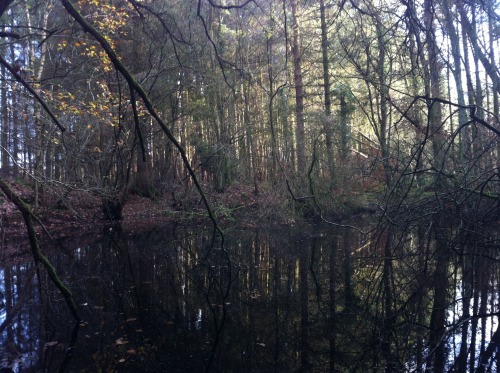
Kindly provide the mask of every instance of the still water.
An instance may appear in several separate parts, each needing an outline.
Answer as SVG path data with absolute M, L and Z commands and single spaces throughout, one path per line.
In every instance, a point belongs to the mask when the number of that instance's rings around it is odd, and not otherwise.
M 200 227 L 167 226 L 147 232 L 136 233 L 107 228 L 88 238 L 66 239 L 44 245 L 43 249 L 71 290 L 83 321 L 75 324 L 61 295 L 48 278 L 30 259 L 0 258 L 0 367 L 13 372 L 87 372 L 104 371 L 127 372 L 292 372 L 299 371 L 322 372 L 442 372 L 497 371 L 500 366 L 500 332 L 498 328 L 499 242 L 493 231 L 483 229 L 479 232 L 439 228 L 428 222 L 403 230 L 387 225 L 374 225 L 363 232 L 347 227 L 296 226 L 265 228 L 226 229 L 223 239 Z

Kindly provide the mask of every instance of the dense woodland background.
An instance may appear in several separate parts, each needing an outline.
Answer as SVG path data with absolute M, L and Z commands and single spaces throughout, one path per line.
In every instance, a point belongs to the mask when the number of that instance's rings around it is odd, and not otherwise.
M 186 199 L 194 189 L 222 192 L 237 184 L 254 193 L 272 193 L 277 200 L 285 199 L 319 215 L 346 200 L 354 203 L 372 193 L 382 205 L 400 205 L 409 198 L 435 198 L 439 204 L 452 201 L 462 211 L 486 201 L 489 206 L 498 202 L 499 103 L 500 83 L 499 58 L 500 20 L 497 0 L 450 1 L 446 0 L 330 1 L 326 0 L 224 1 L 207 0 L 175 1 L 110 0 L 54 1 L 18 0 L 3 2 L 0 72 L 1 178 L 24 180 L 34 189 L 34 206 L 44 203 L 43 195 L 50 190 L 63 205 L 74 190 L 100 197 L 109 218 L 120 218 L 122 206 L 130 192 L 152 198 L 168 196 L 176 206 L 188 206 Z
M 300 327 L 300 355 L 290 354 L 305 367 L 309 365 L 307 334 L 316 314 L 328 350 L 330 371 L 349 370 L 366 351 L 373 351 L 374 368 L 381 360 L 387 372 L 403 371 L 413 363 L 418 371 L 486 371 L 498 367 L 500 331 L 490 317 L 498 320 L 498 265 L 500 178 L 499 166 L 500 18 L 499 0 L 162 0 L 8 0 L 0 3 L 0 176 L 1 202 L 10 199 L 23 214 L 35 263 L 42 263 L 77 321 L 82 321 L 72 296 L 40 249 L 33 221 L 44 222 L 44 210 L 62 210 L 77 214 L 75 202 L 89 197 L 98 213 L 93 218 L 121 219 L 130 199 L 168 201 L 170 208 L 187 213 L 203 209 L 215 226 L 211 239 L 189 230 L 183 251 L 177 237 L 161 249 L 180 270 L 178 295 L 185 277 L 203 294 L 215 322 L 214 353 L 223 327 L 231 287 L 238 282 L 243 290 L 259 267 L 270 304 L 290 261 L 288 276 L 296 286 L 283 285 L 284 295 L 300 302 L 300 320 L 293 324 L 276 311 L 275 318 Z M 329 223 L 321 233 L 311 233 L 313 244 L 301 239 L 259 244 L 259 235 L 229 248 L 217 221 L 233 217 L 240 206 L 254 224 L 262 212 L 269 222 L 303 223 L 302 218 Z M 170 270 L 158 274 L 158 294 L 166 294 Z M 343 360 L 338 351 L 352 351 L 351 339 L 361 341 L 359 353 Z M 122 248 L 113 237 L 101 252 L 123 253 Z M 311 225 L 288 225 L 305 237 Z M 6 203 L 2 203 L 1 233 L 3 246 Z M 95 254 L 89 250 L 90 269 L 94 277 Z M 156 257 L 150 257 L 151 273 L 157 273 Z M 72 272 L 71 265 L 60 265 L 59 273 Z M 329 238 L 322 246 L 315 247 L 318 237 Z M 317 262 L 324 277 L 314 275 Z M 104 231 L 109 235 L 120 234 L 115 228 Z M 103 280 L 102 290 L 114 281 Z M 158 335 L 158 323 L 151 334 Z

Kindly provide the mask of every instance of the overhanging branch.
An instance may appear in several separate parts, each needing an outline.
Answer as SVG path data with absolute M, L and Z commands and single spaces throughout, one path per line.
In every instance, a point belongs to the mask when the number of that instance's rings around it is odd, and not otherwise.
M 184 149 L 172 133 L 166 124 L 155 109 L 149 97 L 143 88 L 133 77 L 129 71 L 120 60 L 115 51 L 101 33 L 89 23 L 85 19 L 74 6 L 72 2 L 68 0 L 60 0 L 66 10 L 84 30 L 92 36 L 101 46 L 114 66 L 116 70 L 120 72 L 129 85 L 131 89 L 135 91 L 142 100 L 150 115 L 154 118 L 168 138 L 176 148 L 181 156 L 183 163 L 187 170 L 194 184 L 200 195 L 207 212 L 216 232 L 222 237 L 223 235 L 218 225 L 209 203 L 192 167 L 191 166 Z
M 463 105 L 444 99 L 436 97 L 422 96 L 416 96 L 414 101 L 419 99 L 427 101 L 435 102 L 453 106 L 459 108 L 469 110 L 469 115 L 473 122 L 477 122 L 493 132 L 498 136 L 500 136 L 500 130 L 494 127 L 489 123 L 483 119 L 477 116 L 476 113 L 479 107 L 476 105 Z M 500 125 L 500 120 L 494 114 L 483 108 L 481 108 L 483 111 L 488 112 Z
M 44 109 L 58 127 L 63 133 L 66 129 L 61 123 L 49 107 L 43 98 L 35 91 L 31 85 L 22 78 L 14 68 L 12 65 L 10 65 L 0 54 L 0 64 L 6 67 L 16 80 L 20 83 L 31 93 Z

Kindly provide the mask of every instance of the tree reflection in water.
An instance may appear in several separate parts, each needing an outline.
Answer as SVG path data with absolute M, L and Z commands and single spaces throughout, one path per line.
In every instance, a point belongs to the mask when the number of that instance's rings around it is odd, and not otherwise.
M 394 225 L 379 226 L 368 235 L 344 228 L 315 227 L 231 230 L 226 233 L 225 251 L 212 242 L 211 233 L 190 227 L 173 226 L 138 234 L 107 230 L 96 239 L 62 241 L 49 250 L 51 259 L 62 278 L 71 287 L 85 322 L 76 327 L 59 292 L 43 277 L 36 277 L 32 262 L 2 260 L 0 271 L 0 366 L 17 371 L 98 371 L 232 371 L 263 372 L 308 371 L 391 372 L 414 371 L 497 371 L 500 336 L 498 325 L 498 238 L 483 227 L 481 231 L 446 228 L 446 222 L 421 222 L 401 232 Z

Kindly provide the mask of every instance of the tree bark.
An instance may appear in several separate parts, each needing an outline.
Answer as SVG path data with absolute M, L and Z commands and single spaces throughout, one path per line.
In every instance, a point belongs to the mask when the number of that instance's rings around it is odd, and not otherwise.
M 73 317 L 78 321 L 80 320 L 71 292 L 62 282 L 58 276 L 55 269 L 48 259 L 42 254 L 36 234 L 33 222 L 34 215 L 27 204 L 13 191 L 3 178 L 0 178 L 0 189 L 6 196 L 17 208 L 21 213 L 24 219 L 32 253 L 35 263 L 41 263 L 45 268 L 50 278 L 63 296 Z
M 308 274 L 308 265 L 309 261 L 308 252 L 309 251 L 307 247 L 301 247 L 301 252 L 299 260 L 300 261 L 299 268 L 300 313 L 301 326 L 300 331 L 300 372 L 309 372 L 309 342 L 308 338 L 309 328 L 309 312 L 308 301 L 309 297 Z
M 243 93 L 244 97 L 244 110 L 243 117 L 244 124 L 247 143 L 247 154 L 248 160 L 250 164 L 250 169 L 251 177 L 253 181 L 254 190 L 254 194 L 259 194 L 259 185 L 257 171 L 257 156 L 253 136 L 253 130 L 254 126 L 251 120 L 250 111 L 250 83 L 244 83 Z
M 436 39 L 435 28 L 434 0 L 425 0 L 424 5 L 424 19 L 426 31 L 427 59 L 427 68 L 429 79 L 425 83 L 425 89 L 427 97 L 436 98 L 440 98 L 442 93 L 441 90 L 441 77 L 442 67 L 439 58 L 439 52 Z M 441 104 L 433 100 L 428 100 L 427 104 L 428 114 L 428 125 L 431 138 L 433 158 L 432 163 L 435 174 L 435 180 L 438 187 L 442 184 L 442 173 L 445 167 L 444 156 L 444 138 L 442 132 L 442 109 Z
M 456 5 L 458 10 L 461 17 L 462 26 L 468 36 L 472 46 L 474 53 L 481 62 L 486 72 L 492 81 L 496 90 L 496 92 L 500 94 L 500 78 L 497 67 L 495 65 L 495 61 L 490 61 L 487 56 L 483 51 L 479 43 L 477 34 L 476 29 L 473 25 L 469 20 L 468 15 L 464 7 L 463 2 L 457 0 Z
M 321 33 L 322 39 L 321 47 L 322 51 L 323 79 L 324 93 L 325 121 L 324 125 L 326 145 L 328 168 L 331 186 L 336 187 L 335 172 L 335 166 L 332 134 L 333 128 L 333 122 L 331 106 L 331 98 L 329 69 L 328 48 L 329 43 L 328 38 L 328 32 L 326 22 L 326 12 L 324 0 L 320 0 Z
M 304 97 L 302 75 L 302 60 L 300 41 L 300 22 L 298 12 L 298 0 L 291 0 L 293 23 L 293 42 L 292 51 L 294 66 L 294 81 L 296 98 L 295 96 L 296 130 L 297 156 L 297 170 L 300 176 L 304 175 L 306 167 L 305 152 L 305 138 L 304 115 Z
M 462 65 L 460 47 L 460 39 L 454 23 L 452 12 L 450 8 L 450 4 L 448 0 L 440 0 L 441 7 L 443 11 L 445 20 L 444 25 L 445 25 L 445 29 L 450 39 L 451 52 L 453 60 L 453 65 L 451 69 L 455 82 L 457 93 L 457 100 L 458 104 L 463 106 L 466 105 L 462 79 Z M 462 109 L 459 112 L 459 119 L 458 128 L 460 128 L 467 120 L 466 110 Z M 462 134 L 460 137 L 459 153 L 459 157 L 461 157 L 465 150 Z
M 435 228 L 436 254 L 436 268 L 433 275 L 432 284 L 434 292 L 432 310 L 430 318 L 430 322 L 429 351 L 432 351 L 432 367 L 434 372 L 445 372 L 446 358 L 446 346 L 443 337 L 446 330 L 446 322 L 449 281 L 448 271 L 449 261 L 449 251 L 446 239 L 441 231 L 444 227 L 439 227 Z
M 9 126 L 10 121 L 9 118 L 8 101 L 7 97 L 8 93 L 8 88 L 6 79 L 2 79 L 1 88 L 1 125 L 0 129 L 1 131 L 1 150 L 0 154 L 1 158 L 1 168 L 3 175 L 8 175 L 10 170 L 10 162 L 8 150 L 8 140 L 10 131 Z M 5 77 L 7 71 L 6 67 L 3 63 L 0 67 L 0 71 L 1 75 Z M 5 46 L 3 46 L 2 54 L 5 54 Z
M 336 294 L 337 288 L 336 283 L 337 253 L 339 245 L 339 236 L 334 235 L 330 246 L 329 259 L 329 372 L 331 373 L 335 372 L 336 360 L 336 354 L 337 318 L 337 303 Z
M 155 109 L 152 102 L 143 87 L 134 79 L 129 70 L 125 67 L 116 53 L 104 36 L 91 25 L 85 19 L 74 6 L 72 2 L 68 0 L 62 0 L 62 3 L 68 13 L 79 23 L 81 27 L 93 37 L 101 46 L 114 66 L 116 70 L 120 72 L 129 85 L 138 95 L 142 100 L 147 110 L 155 120 L 170 141 L 178 151 L 181 156 L 184 165 L 188 172 L 190 177 L 199 193 L 202 201 L 206 209 L 215 231 L 222 236 L 222 232 L 219 227 L 205 194 L 191 165 L 184 148 L 174 136 L 167 125 L 162 119 L 159 114 Z

